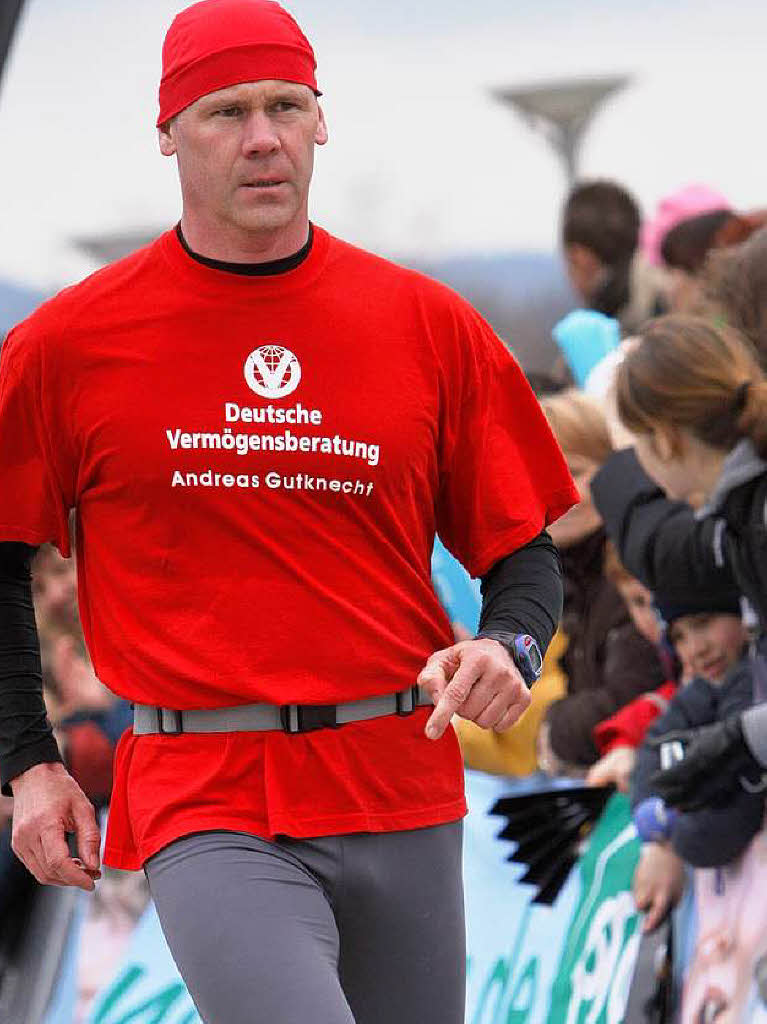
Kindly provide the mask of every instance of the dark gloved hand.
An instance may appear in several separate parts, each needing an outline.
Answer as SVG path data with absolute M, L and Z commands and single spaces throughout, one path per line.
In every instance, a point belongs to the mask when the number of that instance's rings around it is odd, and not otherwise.
M 740 714 L 734 714 L 724 719 L 696 729 L 674 731 L 648 740 L 655 747 L 671 741 L 681 741 L 685 748 L 685 758 L 666 770 L 657 772 L 650 779 L 652 792 L 662 798 L 667 805 L 690 811 L 723 804 L 740 785 L 740 778 L 744 775 L 752 779 L 761 777 L 763 770 L 747 747 L 743 733 Z

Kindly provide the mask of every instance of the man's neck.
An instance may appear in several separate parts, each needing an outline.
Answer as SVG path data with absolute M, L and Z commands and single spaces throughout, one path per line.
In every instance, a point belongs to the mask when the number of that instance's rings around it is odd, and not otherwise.
M 176 227 L 176 234 L 185 252 L 195 261 L 212 269 L 243 276 L 254 277 L 263 277 L 280 275 L 296 269 L 308 258 L 313 245 L 314 229 L 310 224 L 308 240 L 302 249 L 288 257 L 270 261 L 246 262 L 234 262 L 222 261 L 206 257 L 192 250 L 184 236 L 180 223 Z
M 293 256 L 305 246 L 309 237 L 309 216 L 304 216 L 284 228 L 261 232 L 234 231 L 222 232 L 204 225 L 185 212 L 182 216 L 180 224 L 184 239 L 193 252 L 209 259 L 232 264 L 252 264 L 272 262 Z

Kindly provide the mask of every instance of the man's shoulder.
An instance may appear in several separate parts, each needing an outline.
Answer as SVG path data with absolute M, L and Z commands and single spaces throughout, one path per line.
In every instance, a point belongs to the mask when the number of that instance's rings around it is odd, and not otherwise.
M 123 297 L 128 297 L 145 276 L 151 274 L 156 266 L 158 239 L 132 253 L 95 271 L 80 281 L 64 288 L 43 303 L 13 330 L 16 337 L 47 339 L 62 335 L 74 327 L 81 328 L 86 326 L 92 314 L 111 301 L 119 303 Z

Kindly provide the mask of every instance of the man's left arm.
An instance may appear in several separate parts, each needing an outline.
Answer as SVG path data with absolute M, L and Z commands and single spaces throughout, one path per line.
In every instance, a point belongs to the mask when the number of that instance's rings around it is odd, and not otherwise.
M 454 714 L 500 732 L 510 727 L 530 705 L 529 689 L 514 661 L 514 642 L 518 635 L 530 635 L 544 654 L 556 630 L 562 611 L 562 581 L 559 554 L 545 529 L 526 545 L 497 562 L 481 579 L 482 607 L 477 637 L 433 653 L 417 679 L 431 694 L 436 706 L 426 726 L 426 735 L 433 740 L 442 736 Z
M 529 634 L 537 641 L 542 655 L 546 652 L 561 619 L 563 602 L 562 571 L 560 556 L 548 532 L 544 530 L 525 546 L 497 562 L 481 580 L 482 606 L 477 638 L 496 639 L 512 653 L 514 637 L 520 634 Z

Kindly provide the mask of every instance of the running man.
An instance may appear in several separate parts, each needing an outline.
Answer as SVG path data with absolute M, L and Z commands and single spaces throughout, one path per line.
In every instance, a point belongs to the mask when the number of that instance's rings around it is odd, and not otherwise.
M 177 161 L 182 197 L 182 220 L 154 243 L 55 296 L 7 338 L 0 362 L 0 665 L 0 771 L 14 798 L 14 849 L 40 882 L 93 888 L 100 867 L 100 835 L 91 806 L 63 766 L 45 715 L 30 590 L 30 560 L 37 546 L 49 540 L 70 556 L 69 512 L 75 509 L 80 615 L 95 671 L 111 690 L 135 704 L 135 722 L 118 747 L 104 864 L 145 871 L 171 949 L 205 1024 L 384 1024 L 458 1024 L 463 1020 L 465 951 L 461 873 L 462 763 L 450 718 L 456 713 L 487 728 L 506 729 L 525 711 L 540 656 L 555 628 L 562 600 L 558 560 L 544 527 L 578 500 L 562 457 L 517 364 L 480 316 L 451 290 L 333 238 L 307 217 L 315 147 L 328 141 L 311 46 L 291 16 L 269 0 L 205 0 L 178 14 L 165 39 L 158 125 L 160 151 Z M 436 532 L 484 587 L 480 636 L 457 644 L 430 581 L 430 556 Z M 75 833 L 78 857 L 70 857 L 65 833 Z

